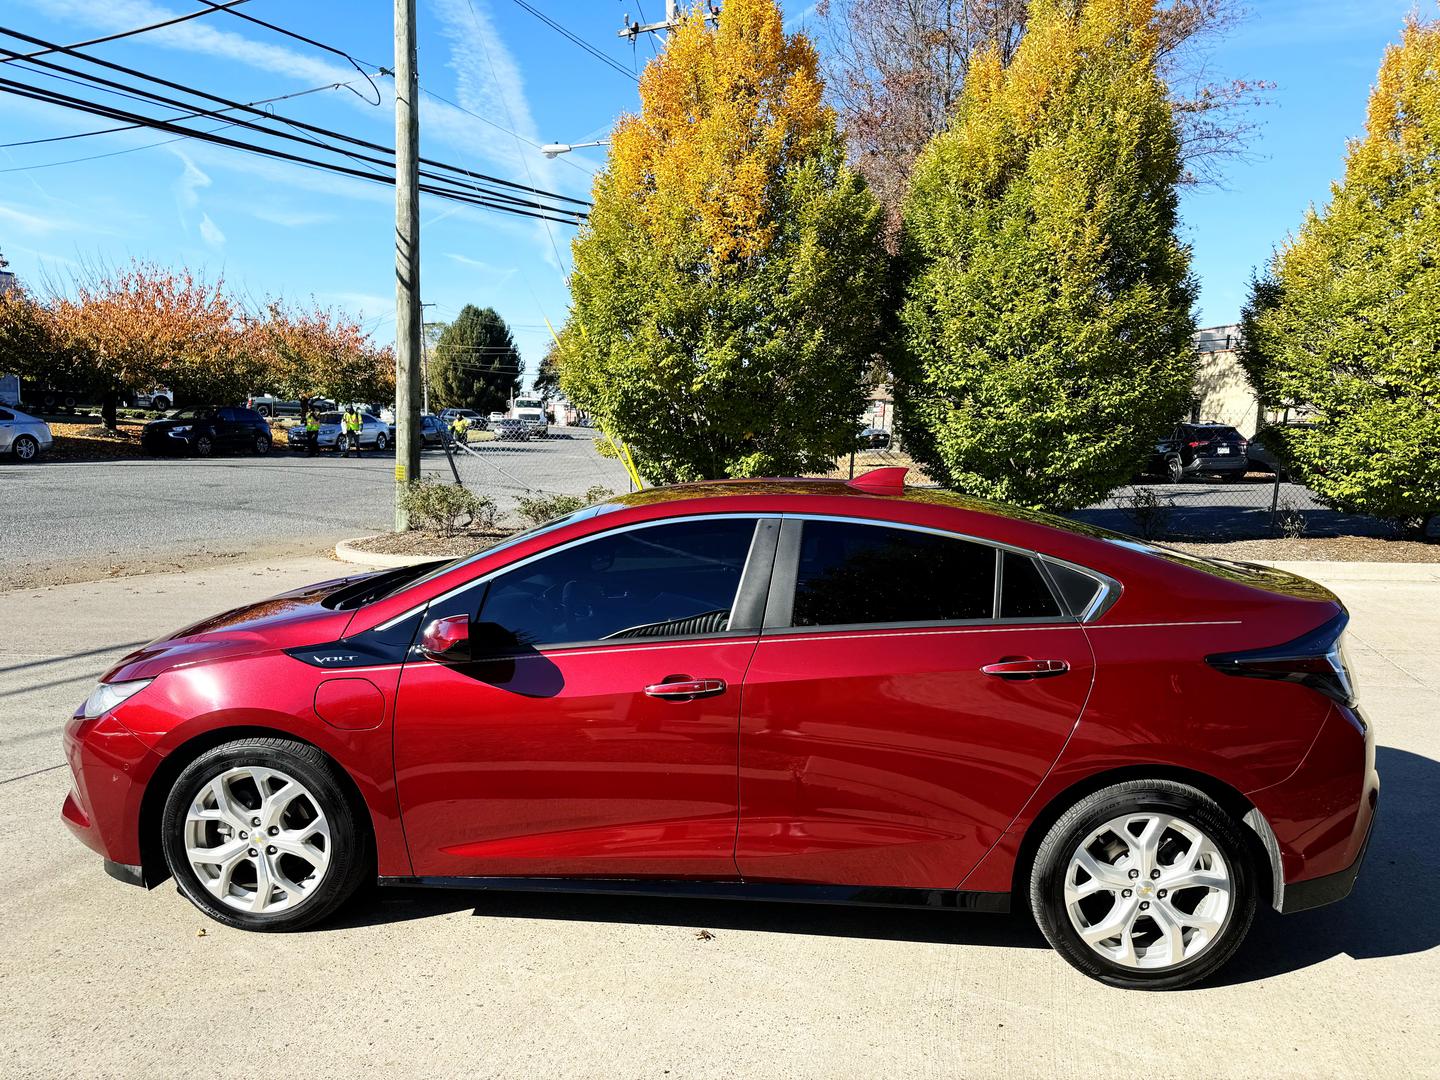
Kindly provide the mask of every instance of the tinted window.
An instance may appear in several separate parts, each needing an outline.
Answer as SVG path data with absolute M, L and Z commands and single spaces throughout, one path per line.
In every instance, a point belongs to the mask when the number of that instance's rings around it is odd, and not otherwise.
M 243 414 L 240 410 L 233 408 L 223 407 L 218 410 L 218 416 L 220 420 L 230 422 L 238 422 L 244 419 Z
M 1001 597 L 1001 618 L 1036 619 L 1058 617 L 1062 613 L 1037 563 L 1030 557 L 1012 552 L 1004 552 Z
M 13 415 L 7 411 L 0 409 L 0 421 L 10 421 L 14 419 Z
M 806 521 L 803 527 L 792 623 L 798 626 L 988 619 L 993 616 L 996 551 L 984 545 L 922 532 L 851 523 Z
M 1049 567 L 1050 573 L 1071 613 L 1081 616 L 1093 601 L 1102 586 L 1096 579 L 1070 568 L 1051 563 Z
M 726 629 L 755 526 L 753 519 L 718 519 L 638 528 L 604 536 L 547 556 L 494 579 L 486 591 L 479 615 L 480 620 L 498 623 L 529 645 L 718 632 Z

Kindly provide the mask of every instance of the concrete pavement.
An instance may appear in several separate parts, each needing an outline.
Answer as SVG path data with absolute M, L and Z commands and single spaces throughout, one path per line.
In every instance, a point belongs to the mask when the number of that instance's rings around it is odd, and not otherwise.
M 68 783 L 58 744 L 58 727 L 114 655 L 202 614 L 336 573 L 336 562 L 288 560 L 0 594 L 0 826 L 0 941 L 0 1076 L 150 1076 L 213 1072 L 467 1076 L 787 1077 L 1066 1076 L 1219 1077 L 1440 1076 L 1440 670 L 1440 579 L 1434 566 L 1308 564 L 1304 569 L 1339 592 L 1354 614 L 1349 645 L 1365 707 L 1379 733 L 1383 800 L 1366 867 L 1349 901 L 1303 915 L 1263 917 L 1217 985 L 1163 996 L 1126 993 L 1091 983 L 1056 958 L 1026 919 L 789 905 L 381 890 L 318 931 L 282 936 L 243 934 L 207 921 L 167 885 L 149 893 L 106 879 L 97 857 L 71 838 L 56 816 Z

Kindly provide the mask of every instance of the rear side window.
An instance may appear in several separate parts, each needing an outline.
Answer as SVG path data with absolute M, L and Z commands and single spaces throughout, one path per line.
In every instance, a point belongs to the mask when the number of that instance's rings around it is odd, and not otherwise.
M 653 526 L 604 535 L 546 556 L 492 579 L 480 607 L 479 620 L 500 624 L 523 645 L 547 645 L 614 639 L 686 636 L 726 631 L 755 529 L 754 519 L 714 519 Z
M 964 540 L 915 531 L 847 522 L 806 521 L 803 525 L 792 626 L 821 626 L 879 623 L 987 620 L 993 617 L 996 549 Z
M 1002 571 L 1000 617 L 1010 619 L 1041 619 L 1059 617 L 1062 613 L 1036 561 L 1028 556 L 1006 550 L 1002 556 Z
M 1101 583 L 1091 576 L 1065 566 L 1050 562 L 1048 569 L 1070 612 L 1078 616 L 1084 614 L 1090 606 L 1101 589 Z
M 243 419 L 243 414 L 241 410 L 228 407 L 223 407 L 218 410 L 218 418 L 223 421 L 230 422 L 237 422 Z

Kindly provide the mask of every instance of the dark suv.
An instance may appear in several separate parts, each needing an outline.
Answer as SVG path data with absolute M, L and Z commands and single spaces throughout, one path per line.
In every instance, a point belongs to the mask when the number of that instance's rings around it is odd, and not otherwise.
M 1180 423 L 1170 436 L 1158 443 L 1151 461 L 1151 471 L 1178 483 L 1190 478 L 1209 475 L 1238 480 L 1248 472 L 1248 442 L 1233 426 L 1211 423 Z
M 142 430 L 142 445 L 147 452 L 158 453 L 188 452 L 206 458 L 221 449 L 266 455 L 271 448 L 272 438 L 270 426 L 256 410 L 242 407 L 197 406 L 174 411 L 165 418 L 147 423 Z

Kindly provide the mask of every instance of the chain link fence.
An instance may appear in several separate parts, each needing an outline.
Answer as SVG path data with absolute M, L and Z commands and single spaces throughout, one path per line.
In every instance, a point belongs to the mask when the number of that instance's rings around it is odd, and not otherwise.
M 496 431 L 470 431 L 468 441 L 462 444 L 452 441 L 446 448 L 428 449 L 422 453 L 422 474 L 442 480 L 457 480 L 469 490 L 492 499 L 498 507 L 498 519 L 505 524 L 517 524 L 517 505 L 521 499 L 554 496 L 582 496 L 596 487 L 620 494 L 633 489 L 627 470 L 620 461 L 602 456 L 595 445 L 601 434 L 594 428 L 550 426 L 545 434 L 535 434 L 523 439 L 497 437 Z

